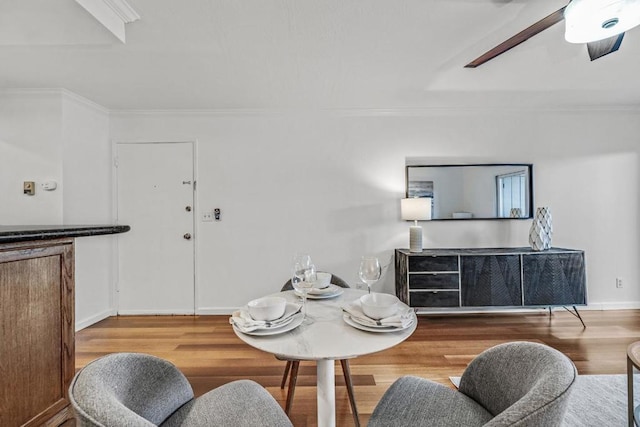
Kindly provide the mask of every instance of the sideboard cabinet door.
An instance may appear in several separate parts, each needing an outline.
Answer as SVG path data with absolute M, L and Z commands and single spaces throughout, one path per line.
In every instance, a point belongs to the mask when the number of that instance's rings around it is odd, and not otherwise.
M 523 255 L 523 288 L 525 305 L 579 305 L 586 304 L 586 283 L 584 259 L 584 252 Z
M 472 306 L 476 307 L 487 306 L 522 306 L 522 293 L 520 283 L 520 255 L 477 255 L 475 256 L 461 256 L 462 292 L 462 306 Z

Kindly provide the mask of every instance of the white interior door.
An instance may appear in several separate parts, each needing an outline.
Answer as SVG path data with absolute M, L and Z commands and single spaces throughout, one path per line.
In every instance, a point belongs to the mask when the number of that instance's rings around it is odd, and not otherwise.
M 194 314 L 194 205 L 193 143 L 141 143 L 127 144 L 117 144 L 117 209 L 118 223 L 132 226 L 128 233 L 121 234 L 118 243 L 119 261 L 118 314 Z

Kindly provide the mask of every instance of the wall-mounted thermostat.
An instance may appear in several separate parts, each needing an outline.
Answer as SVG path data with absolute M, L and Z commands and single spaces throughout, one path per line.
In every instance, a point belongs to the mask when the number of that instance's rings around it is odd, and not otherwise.
M 23 190 L 24 194 L 29 195 L 34 195 L 35 193 L 35 182 L 31 181 L 24 181 L 23 184 Z

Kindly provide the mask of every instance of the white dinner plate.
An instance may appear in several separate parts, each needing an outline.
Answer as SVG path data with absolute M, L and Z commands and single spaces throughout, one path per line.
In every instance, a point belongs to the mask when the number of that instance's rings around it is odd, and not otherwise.
M 292 330 L 299 326 L 303 322 L 304 318 L 303 313 L 299 313 L 294 315 L 290 321 L 281 326 L 261 329 L 258 329 L 248 332 L 241 331 L 234 323 L 233 328 L 242 333 L 247 335 L 260 336 L 266 336 L 279 334 L 287 332 Z
M 397 327 L 389 326 L 383 327 L 375 326 L 377 327 L 367 326 L 363 325 L 353 320 L 346 312 L 343 316 L 344 322 L 353 327 L 364 331 L 380 333 L 394 332 L 401 331 L 410 327 L 413 325 L 413 321 L 409 323 L 406 327 Z
M 315 294 L 310 293 L 306 294 L 308 299 L 326 299 L 335 297 L 344 293 L 344 289 L 336 285 L 330 284 L 331 292 L 327 292 Z M 303 293 L 297 290 L 294 290 L 296 295 L 302 297 Z
M 362 326 L 370 328 L 379 329 L 388 329 L 390 328 L 397 329 L 399 328 L 395 326 L 383 325 L 375 325 L 368 323 L 364 323 L 357 317 L 352 316 L 347 313 L 345 313 L 348 317 L 349 315 L 350 320 Z

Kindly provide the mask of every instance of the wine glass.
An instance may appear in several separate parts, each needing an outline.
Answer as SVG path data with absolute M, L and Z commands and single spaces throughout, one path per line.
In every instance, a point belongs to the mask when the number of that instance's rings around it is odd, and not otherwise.
M 309 255 L 305 253 L 296 253 L 293 257 L 293 264 L 294 266 L 298 264 L 305 268 L 309 267 L 312 263 L 310 255 Z
M 380 279 L 381 273 L 381 267 L 379 261 L 377 257 L 369 256 L 363 256 L 360 263 L 359 273 L 359 277 L 362 282 L 366 283 L 368 288 L 368 292 L 371 293 L 371 286 Z
M 303 262 L 295 262 L 293 269 L 292 281 L 291 282 L 293 287 L 302 294 L 303 300 L 302 310 L 303 314 L 303 318 L 307 318 L 306 301 L 308 291 L 314 287 L 316 280 L 316 270 L 314 264 L 306 264 Z

